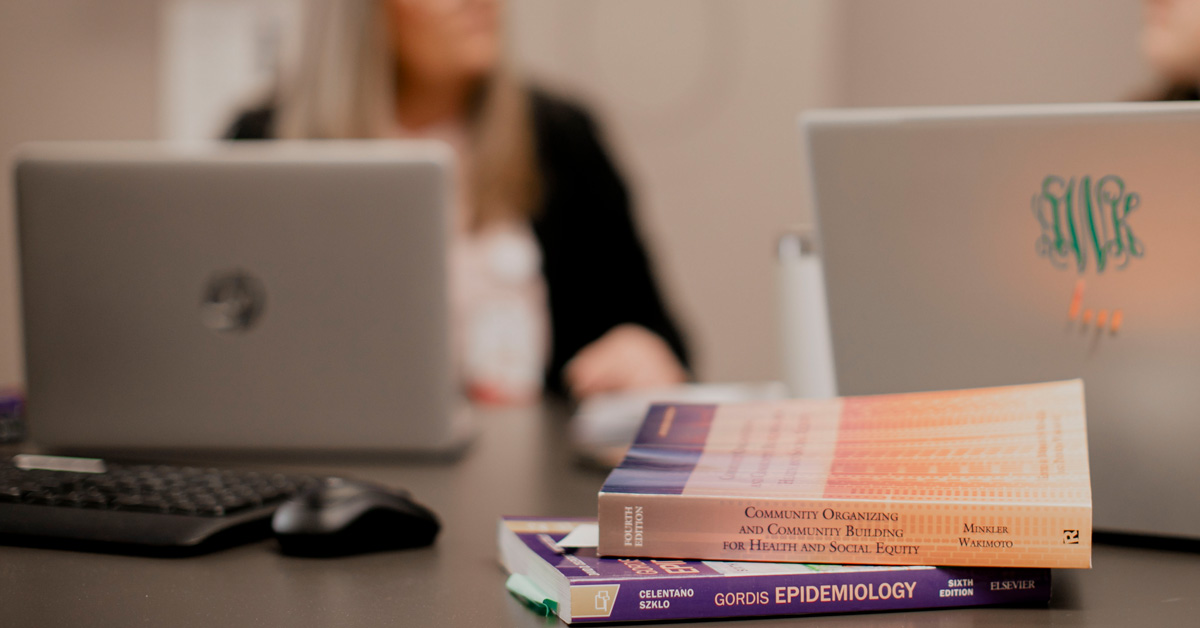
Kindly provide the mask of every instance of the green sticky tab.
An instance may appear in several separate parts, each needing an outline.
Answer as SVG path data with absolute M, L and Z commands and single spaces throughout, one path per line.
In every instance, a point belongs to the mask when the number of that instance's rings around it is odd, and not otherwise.
M 507 580 L 505 585 L 509 592 L 522 601 L 527 606 L 544 616 L 548 616 L 557 612 L 558 603 L 545 595 L 537 585 L 530 579 L 520 574 L 512 574 Z

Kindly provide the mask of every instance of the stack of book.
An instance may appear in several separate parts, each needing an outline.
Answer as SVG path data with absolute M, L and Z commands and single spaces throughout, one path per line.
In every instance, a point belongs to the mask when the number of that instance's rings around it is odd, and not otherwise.
M 1011 387 L 864 397 L 716 405 L 660 404 L 651 408 L 631 449 L 600 490 L 598 520 L 506 518 L 499 525 L 501 561 L 512 574 L 508 586 L 523 600 L 568 622 L 666 620 L 884 610 L 1040 602 L 1050 599 L 1050 568 L 1089 568 L 1091 549 L 1091 497 L 1082 382 L 1072 381 Z

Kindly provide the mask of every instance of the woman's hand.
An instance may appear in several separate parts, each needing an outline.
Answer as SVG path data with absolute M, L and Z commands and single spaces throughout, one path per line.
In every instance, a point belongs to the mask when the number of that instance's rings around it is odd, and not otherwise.
M 665 341 L 659 336 L 639 325 L 623 324 L 610 330 L 600 338 L 580 350 L 567 364 L 564 370 L 565 380 L 573 396 L 582 399 L 598 393 L 638 388 L 670 386 L 686 382 L 687 374 Z

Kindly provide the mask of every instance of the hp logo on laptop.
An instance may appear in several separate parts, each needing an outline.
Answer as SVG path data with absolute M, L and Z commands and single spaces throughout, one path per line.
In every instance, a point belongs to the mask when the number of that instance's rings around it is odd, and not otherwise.
M 201 320 L 206 327 L 215 331 L 226 332 L 242 332 L 250 330 L 261 317 L 265 303 L 265 290 L 262 282 L 246 271 L 237 269 L 217 273 L 207 282 L 201 302 Z

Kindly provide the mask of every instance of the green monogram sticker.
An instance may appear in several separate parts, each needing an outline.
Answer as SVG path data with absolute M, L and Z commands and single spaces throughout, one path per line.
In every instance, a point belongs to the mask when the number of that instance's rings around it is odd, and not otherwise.
M 1074 266 L 1079 274 L 1085 273 L 1091 258 L 1098 274 L 1111 266 L 1119 270 L 1125 268 L 1133 258 L 1141 258 L 1144 254 L 1144 247 L 1127 222 L 1129 215 L 1139 207 L 1140 195 L 1127 191 L 1124 181 L 1117 175 L 1108 175 L 1094 181 L 1090 175 L 1067 179 L 1051 174 L 1043 179 L 1040 192 L 1032 198 L 1032 209 L 1043 230 L 1035 245 L 1038 255 L 1047 258 L 1057 268 L 1064 269 Z

